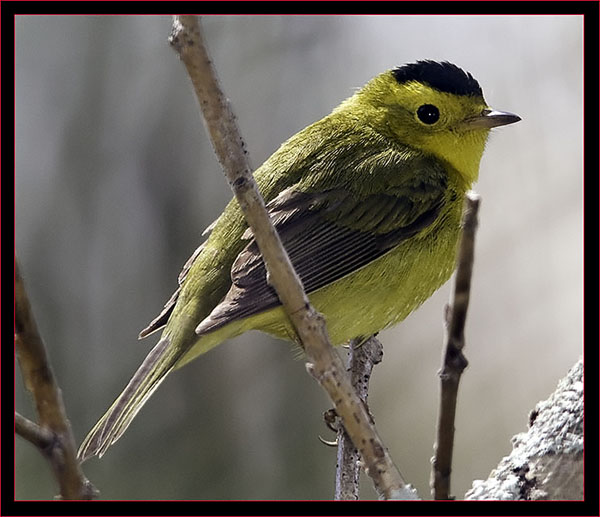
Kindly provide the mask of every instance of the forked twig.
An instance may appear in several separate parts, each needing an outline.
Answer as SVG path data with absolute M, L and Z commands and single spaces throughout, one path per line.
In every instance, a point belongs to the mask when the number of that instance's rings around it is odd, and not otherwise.
M 35 445 L 48 459 L 58 481 L 61 499 L 92 499 L 98 496 L 97 491 L 84 475 L 77 460 L 75 442 L 63 403 L 61 392 L 53 373 L 45 346 L 37 328 L 16 259 L 15 260 L 15 339 L 17 356 L 26 387 L 32 393 L 39 418 L 39 426 L 19 415 L 15 414 L 15 429 L 17 433 Z

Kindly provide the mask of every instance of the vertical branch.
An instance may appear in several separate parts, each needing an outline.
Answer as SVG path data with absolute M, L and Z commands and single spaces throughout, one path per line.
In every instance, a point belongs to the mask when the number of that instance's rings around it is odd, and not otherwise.
M 462 233 L 457 258 L 457 266 L 454 288 L 450 305 L 446 306 L 445 318 L 446 328 L 446 338 L 442 368 L 439 373 L 441 381 L 441 389 L 435 452 L 432 463 L 431 484 L 434 499 L 452 499 L 450 492 L 451 469 L 455 429 L 454 427 L 458 389 L 461 376 L 468 363 L 462 352 L 464 345 L 464 329 L 469 301 L 471 280 L 474 257 L 475 234 L 477 227 L 477 215 L 481 198 L 471 191 L 466 194 L 462 224 Z
M 359 500 L 360 457 L 356 448 L 344 428 L 340 425 L 337 432 L 337 454 L 336 473 L 335 500 Z M 377 337 L 373 336 L 365 341 L 353 340 L 350 344 L 348 360 L 348 369 L 350 373 L 352 386 L 365 405 L 367 402 L 369 382 L 373 367 L 383 359 L 383 348 Z
M 33 396 L 40 422 L 39 426 L 25 419 L 19 415 L 15 416 L 17 433 L 38 447 L 50 462 L 59 483 L 61 499 L 93 499 L 98 492 L 84 476 L 76 457 L 75 441 L 65 410 L 60 389 L 53 374 L 46 348 L 40 335 L 33 315 L 16 259 L 15 260 L 15 333 L 16 351 L 25 384 Z
M 405 484 L 376 431 L 366 409 L 352 388 L 341 359 L 329 343 L 323 317 L 311 306 L 277 233 L 272 224 L 246 158 L 246 152 L 232 110 L 218 83 L 217 76 L 205 46 L 198 18 L 194 16 L 174 16 L 170 42 L 185 65 L 193 85 L 216 154 L 260 250 L 269 274 L 269 279 L 289 317 L 311 362 L 306 367 L 328 393 L 349 434 L 359 450 L 378 491 L 388 498 L 415 498 L 414 494 Z

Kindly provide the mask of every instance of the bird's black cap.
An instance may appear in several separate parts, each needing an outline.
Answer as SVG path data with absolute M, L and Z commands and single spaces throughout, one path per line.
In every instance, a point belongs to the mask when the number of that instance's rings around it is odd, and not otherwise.
M 430 60 L 422 60 L 414 63 L 406 64 L 391 71 L 398 83 L 402 84 L 411 81 L 417 81 L 425 84 L 440 91 L 458 95 L 483 96 L 482 90 L 478 82 L 471 75 L 455 65 L 446 61 L 442 62 L 438 62 Z

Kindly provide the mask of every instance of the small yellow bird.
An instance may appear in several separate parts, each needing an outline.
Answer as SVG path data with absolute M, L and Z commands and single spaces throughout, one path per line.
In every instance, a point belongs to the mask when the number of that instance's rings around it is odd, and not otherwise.
M 478 176 L 480 162 L 490 129 L 520 121 L 516 114 L 491 110 L 485 101 L 479 83 L 470 75 L 451 63 L 426 60 L 404 65 L 379 75 L 325 117 L 288 139 L 254 174 L 274 224 L 314 307 L 324 315 L 331 340 L 336 345 L 358 337 L 367 337 L 402 320 L 448 280 L 454 269 L 464 195 Z M 81 460 L 104 453 L 119 438 L 166 375 L 229 338 L 254 328 L 294 342 L 298 338 L 267 278 L 264 264 L 236 200 L 232 200 L 208 230 L 211 234 L 189 259 L 179 277 L 179 286 L 158 317 L 140 334 L 142 338 L 164 327 L 161 338 L 120 395 L 82 443 L 78 455 Z

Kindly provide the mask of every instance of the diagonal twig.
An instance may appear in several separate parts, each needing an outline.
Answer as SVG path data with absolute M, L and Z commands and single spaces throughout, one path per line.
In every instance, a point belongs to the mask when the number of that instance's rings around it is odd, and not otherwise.
M 415 498 L 414 494 L 404 482 L 377 433 L 365 408 L 353 389 L 341 359 L 329 343 L 323 317 L 311 306 L 277 233 L 271 222 L 247 161 L 243 142 L 230 106 L 219 85 L 216 74 L 204 44 L 201 28 L 197 16 L 174 16 L 170 42 L 185 65 L 193 85 L 215 151 L 236 198 L 253 233 L 269 273 L 269 278 L 301 340 L 305 351 L 310 361 L 307 365 L 309 371 L 327 392 L 334 403 L 336 411 L 344 423 L 347 431 L 358 448 L 376 488 L 386 499 Z
M 43 452 L 50 447 L 51 447 L 54 441 L 54 435 L 48 429 L 41 427 L 36 423 L 28 419 L 17 412 L 15 412 L 15 433 L 31 443 Z

